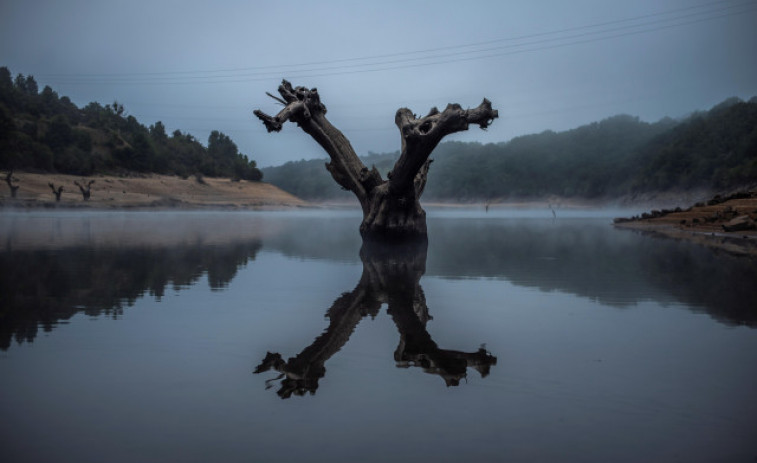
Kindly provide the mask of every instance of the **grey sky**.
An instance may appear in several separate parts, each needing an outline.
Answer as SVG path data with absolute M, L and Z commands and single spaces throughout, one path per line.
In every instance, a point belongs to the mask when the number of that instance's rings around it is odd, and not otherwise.
M 658 0 L 398 1 L 201 1 L 3 0 L 0 4 L 0 63 L 14 73 L 33 74 L 41 87 L 48 85 L 80 106 L 95 101 L 105 104 L 117 100 L 146 126 L 160 119 L 170 132 L 178 128 L 205 143 L 211 129 L 230 135 L 242 151 L 263 166 L 326 155 L 308 136 L 291 123 L 279 134 L 268 134 L 251 113 L 256 107 L 273 114 L 278 107 L 264 92 L 275 93 L 282 77 L 297 85 L 318 88 L 331 120 L 350 139 L 358 154 L 398 150 L 399 136 L 393 122 L 396 109 L 405 106 L 419 114 L 453 101 L 472 108 L 487 96 L 501 115 L 486 133 L 476 128 L 448 139 L 488 142 L 506 141 L 515 136 L 547 130 L 563 130 L 624 112 L 651 121 L 707 108 L 733 95 L 746 99 L 757 95 L 757 0 Z

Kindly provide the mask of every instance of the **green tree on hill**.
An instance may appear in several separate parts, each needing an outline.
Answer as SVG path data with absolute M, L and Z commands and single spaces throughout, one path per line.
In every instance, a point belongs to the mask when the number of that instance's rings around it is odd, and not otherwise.
M 176 130 L 170 138 L 162 122 L 157 122 L 148 128 L 127 112 L 123 104 L 117 101 L 104 105 L 93 101 L 79 110 L 68 97 L 61 97 L 48 85 L 41 92 L 34 77 L 18 74 L 14 79 L 7 67 L 0 67 L 0 169 L 23 169 L 84 175 L 130 171 L 188 176 L 197 173 L 209 176 L 221 176 L 258 181 L 262 179 L 262 174 L 253 160 L 238 152 L 236 144 L 227 136 L 217 131 L 212 132 L 207 149 L 193 137 Z
M 757 103 L 747 102 L 732 98 L 717 105 L 707 112 L 696 113 L 671 130 L 659 135 L 640 151 L 639 158 L 641 167 L 635 177 L 632 186 L 635 191 L 677 189 L 700 187 L 726 189 L 733 185 L 743 185 L 757 182 Z

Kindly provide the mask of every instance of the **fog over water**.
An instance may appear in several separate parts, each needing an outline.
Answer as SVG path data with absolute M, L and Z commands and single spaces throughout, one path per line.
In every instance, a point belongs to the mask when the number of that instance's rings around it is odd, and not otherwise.
M 752 395 L 757 381 L 756 261 L 678 241 L 655 238 L 611 227 L 611 213 L 537 210 L 429 210 L 429 246 L 364 247 L 357 232 L 360 211 L 220 212 L 3 212 L 0 224 L 0 259 L 3 302 L 0 342 L 1 414 L 0 444 L 11 461 L 94 460 L 107 455 L 108 460 L 267 461 L 281 456 L 318 461 L 457 461 L 463 457 L 481 460 L 640 461 L 750 461 L 757 453 L 752 437 L 757 415 Z

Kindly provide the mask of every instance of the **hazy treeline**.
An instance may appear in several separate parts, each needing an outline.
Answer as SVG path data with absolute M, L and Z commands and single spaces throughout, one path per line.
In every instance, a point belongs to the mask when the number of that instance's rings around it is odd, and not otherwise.
M 424 198 L 464 201 L 553 195 L 588 198 L 613 197 L 643 192 L 700 187 L 726 189 L 757 183 L 757 97 L 745 102 L 732 97 L 706 112 L 697 112 L 682 120 L 666 118 L 654 123 L 642 122 L 636 116 L 620 115 L 560 133 L 551 131 L 514 138 L 510 141 L 494 144 L 448 142 L 440 144 L 432 155 L 434 162 L 429 172 Z M 263 169 L 267 181 L 305 199 L 331 199 L 350 198 L 351 194 L 340 190 L 323 166 L 325 159 L 285 163 L 281 166 Z M 374 164 L 383 173 L 391 169 L 399 152 L 382 154 L 371 154 L 363 159 L 367 166 Z
M 495 144 L 443 142 L 431 155 L 434 160 L 424 195 L 426 199 L 466 201 L 554 195 L 589 198 L 612 197 L 644 192 L 701 187 L 723 190 L 757 183 L 757 97 L 747 102 L 732 97 L 707 111 L 697 112 L 682 120 L 664 119 L 654 123 L 643 122 L 636 117 L 621 115 L 563 132 L 546 131 Z M 341 190 L 324 167 L 325 159 L 293 162 L 260 170 L 255 162 L 240 152 L 230 137 L 218 131 L 211 132 L 206 147 L 191 135 L 176 130 L 169 135 L 160 120 L 146 128 L 118 102 L 105 105 L 93 102 L 80 109 L 67 97 L 60 96 L 47 85 L 40 91 L 33 77 L 19 74 L 14 79 L 7 67 L 0 67 L 0 168 L 84 175 L 127 172 L 171 174 L 184 177 L 195 174 L 261 181 L 264 172 L 267 181 L 304 199 L 352 199 L 352 194 Z M 363 158 L 367 166 L 375 165 L 384 175 L 391 169 L 399 154 L 395 153 L 372 154 Z
M 83 175 L 129 171 L 187 176 L 197 174 L 252 180 L 262 180 L 262 174 L 254 161 L 238 151 L 237 145 L 225 134 L 215 130 L 210 134 L 206 147 L 191 135 L 177 130 L 169 135 L 161 121 L 146 127 L 133 116 L 127 115 L 124 106 L 116 102 L 106 105 L 93 102 L 80 109 L 66 96 L 61 97 L 47 85 L 40 92 L 34 77 L 20 74 L 13 78 L 8 68 L 0 66 L 0 170 L 17 169 Z

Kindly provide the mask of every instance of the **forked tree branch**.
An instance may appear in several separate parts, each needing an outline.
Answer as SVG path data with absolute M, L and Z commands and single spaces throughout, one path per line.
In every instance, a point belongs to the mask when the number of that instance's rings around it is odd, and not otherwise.
M 409 187 L 428 159 L 432 151 L 445 136 L 454 133 L 467 130 L 470 124 L 476 124 L 485 130 L 498 116 L 498 111 L 493 109 L 490 101 L 485 98 L 477 108 L 464 110 L 459 104 L 449 104 L 442 113 L 434 106 L 426 117 L 418 118 L 408 108 L 402 108 L 397 111 L 395 118 L 395 123 L 399 129 L 402 139 L 402 149 L 401 154 L 391 173 L 390 180 L 390 189 L 400 191 Z
M 358 198 L 365 211 L 368 206 L 370 190 L 383 181 L 376 170 L 368 170 L 360 160 L 346 137 L 326 119 L 325 115 L 327 111 L 326 107 L 321 103 L 317 88 L 294 87 L 284 79 L 278 89 L 281 98 L 268 94 L 278 102 L 285 105 L 275 116 L 271 116 L 259 110 L 255 110 L 254 114 L 262 121 L 269 132 L 281 130 L 283 123 L 287 121 L 294 122 L 319 143 L 329 155 L 332 160 L 326 166 L 334 179 L 340 186 L 353 192 Z
M 284 79 L 278 89 L 280 98 L 268 93 L 270 97 L 284 106 L 274 117 L 258 110 L 253 113 L 262 121 L 269 132 L 281 130 L 286 121 L 294 122 L 319 143 L 329 155 L 332 160 L 325 166 L 338 184 L 356 195 L 363 209 L 364 218 L 360 228 L 362 236 L 394 240 L 426 236 L 425 213 L 418 201 L 424 190 L 431 161 L 429 157 L 434 148 L 446 135 L 467 130 L 470 124 L 477 124 L 484 130 L 499 116 L 486 98 L 477 108 L 463 109 L 459 104 L 449 104 L 442 113 L 434 107 L 425 117 L 417 118 L 408 108 L 402 108 L 396 112 L 395 122 L 400 130 L 402 145 L 401 154 L 388 176 L 388 180 L 383 179 L 376 168 L 367 169 L 356 154 L 347 138 L 325 118 L 326 108 L 321 102 L 316 88 L 294 87 Z
M 326 166 L 337 183 L 344 188 L 353 191 L 360 198 L 385 181 L 375 169 L 369 170 L 363 165 L 342 133 L 330 124 L 325 117 L 326 107 L 322 104 L 316 88 L 294 87 L 284 79 L 278 89 L 281 98 L 266 92 L 271 98 L 285 106 L 273 117 L 258 109 L 253 112 L 262 121 L 269 132 L 281 130 L 284 122 L 289 121 L 296 123 L 314 138 L 327 152 L 333 161 Z M 394 191 L 404 190 L 413 186 L 418 197 L 422 193 L 428 168 L 427 160 L 435 147 L 446 135 L 468 129 L 470 124 L 476 124 L 485 130 L 498 115 L 497 110 L 493 110 L 489 101 L 485 99 L 477 108 L 464 110 L 459 104 L 449 104 L 442 113 L 436 108 L 432 108 L 428 115 L 419 119 L 408 108 L 402 108 L 396 112 L 395 121 L 402 136 L 402 152 L 390 175 L 390 189 Z

